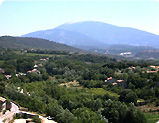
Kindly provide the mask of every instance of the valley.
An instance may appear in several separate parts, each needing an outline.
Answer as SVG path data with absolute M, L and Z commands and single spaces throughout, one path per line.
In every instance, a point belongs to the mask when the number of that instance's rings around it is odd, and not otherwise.
M 141 122 L 156 123 L 151 118 L 157 114 L 151 113 L 152 117 L 148 116 L 146 115 L 153 110 L 141 111 L 139 109 L 140 105 L 138 104 L 139 100 L 147 106 L 152 105 L 156 109 L 152 111 L 157 113 L 158 109 L 158 71 L 157 62 L 153 66 L 153 62 L 127 61 L 121 60 L 119 63 L 118 59 L 107 56 L 100 56 L 93 54 L 70 54 L 66 52 L 60 52 L 52 50 L 43 50 L 29 49 L 17 51 L 1 49 L 1 60 L 6 61 L 0 63 L 1 72 L 0 74 L 1 86 L 0 84 L 1 92 L 1 96 L 6 97 L 15 101 L 23 107 L 28 108 L 30 112 L 35 112 L 40 115 L 41 114 L 52 117 L 55 122 L 85 122 L 85 117 L 88 116 L 87 120 L 93 120 L 99 122 L 119 122 L 120 118 L 116 116 L 113 112 L 118 112 L 123 118 L 123 122 L 127 122 L 130 120 L 136 123 L 135 119 L 140 119 Z M 130 109 L 133 109 L 133 115 L 127 119 L 126 119 Z M 120 111 L 126 111 L 124 116 Z M 8 78 L 6 78 L 6 74 L 11 76 Z M 126 86 L 122 86 L 122 82 L 126 84 Z M 122 106 L 127 107 L 123 110 Z M 84 117 L 81 113 L 85 113 Z M 66 121 L 66 116 L 69 117 Z M 16 69 L 16 75 L 14 74 Z M 154 72 L 147 72 L 152 71 Z
M 119 1 L 101 0 L 88 1 L 78 0 L 74 1 L 68 0 L 23 0 L 19 1 L 13 0 L 0 0 L 0 92 L 0 123 L 159 123 L 159 18 L 158 14 L 159 8 L 159 2 L 153 0 L 127 1 L 117 0 Z

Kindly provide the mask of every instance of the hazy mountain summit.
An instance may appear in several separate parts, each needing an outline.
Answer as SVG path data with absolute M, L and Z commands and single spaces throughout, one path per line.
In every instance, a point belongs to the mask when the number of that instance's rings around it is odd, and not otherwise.
M 82 21 L 84 22 L 68 23 L 64 24 L 57 27 L 53 29 L 49 30 L 48 30 L 33 32 L 22 36 L 29 37 L 34 37 L 47 39 L 53 41 L 55 41 L 73 46 L 79 45 L 86 46 L 94 46 L 103 47 L 107 45 L 105 44 L 124 44 L 138 46 L 146 46 L 159 47 L 159 36 L 148 32 L 132 28 L 126 27 L 122 27 L 116 26 L 109 24 L 101 22 L 91 21 Z
M 62 29 L 66 30 L 79 32 L 84 34 L 85 35 L 89 36 L 97 40 L 101 41 L 105 43 L 112 44 L 124 44 L 140 46 L 155 46 L 157 42 L 158 46 L 159 44 L 159 36 L 148 32 L 132 28 L 126 27 L 120 27 L 105 23 L 101 22 L 89 21 L 83 21 L 85 22 L 80 22 L 69 24 L 64 24 L 56 28 L 58 29 Z
M 56 29 L 52 29 L 41 31 L 39 31 L 31 33 L 30 33 L 22 36 L 25 37 L 33 37 L 46 39 L 52 41 L 56 41 L 56 42 L 65 44 L 73 46 L 75 45 L 94 46 L 99 45 L 99 43 L 98 45 L 99 41 L 94 39 L 95 38 L 92 38 L 79 32 L 71 31 L 62 29 L 54 28 Z M 103 44 L 101 41 L 100 43 L 103 45 Z

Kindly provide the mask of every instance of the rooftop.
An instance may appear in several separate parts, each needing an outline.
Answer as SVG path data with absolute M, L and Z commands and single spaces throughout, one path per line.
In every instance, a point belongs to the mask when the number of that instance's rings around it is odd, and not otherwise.
M 116 83 L 112 83 L 112 85 L 116 85 L 118 83 L 114 82 Z
M 1 97 L 0 96 L 0 101 L 5 102 L 7 100 L 5 98 Z
M 123 82 L 125 80 L 117 80 L 117 82 Z

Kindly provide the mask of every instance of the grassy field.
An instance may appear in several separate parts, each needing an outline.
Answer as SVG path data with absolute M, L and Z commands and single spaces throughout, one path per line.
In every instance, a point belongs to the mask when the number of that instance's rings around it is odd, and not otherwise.
M 159 114 L 151 113 L 147 112 L 149 113 L 144 113 L 147 120 L 147 123 L 157 123 L 158 120 L 159 122 Z
M 5 61 L 1 60 L 0 59 L 0 63 L 3 63 Z
M 60 84 L 60 86 L 64 86 L 65 85 L 67 87 L 80 87 L 80 86 L 79 82 L 74 81 L 72 82 L 64 83 Z
M 108 91 L 107 91 L 102 88 L 93 88 L 88 91 L 90 92 L 97 95 L 102 95 L 102 96 L 106 94 L 110 94 L 108 95 L 119 97 L 119 95 L 115 93 Z
M 14 51 L 14 53 L 22 55 L 26 54 L 26 56 L 38 56 L 36 55 L 43 56 L 52 57 L 54 56 L 61 57 L 66 55 L 62 55 L 50 54 L 44 54 L 30 53 L 22 53 L 19 51 Z

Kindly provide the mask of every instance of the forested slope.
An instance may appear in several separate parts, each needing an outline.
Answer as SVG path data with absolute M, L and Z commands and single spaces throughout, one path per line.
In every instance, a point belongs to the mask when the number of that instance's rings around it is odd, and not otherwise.
M 77 48 L 72 47 L 67 45 L 54 42 L 48 40 L 35 38 L 25 37 L 15 37 L 7 36 L 3 36 L 1 37 L 0 38 L 0 48 L 6 48 L 21 49 L 32 49 L 30 48 L 39 49 L 49 49 L 56 50 L 65 51 L 78 52 L 82 52 L 84 51 Z

